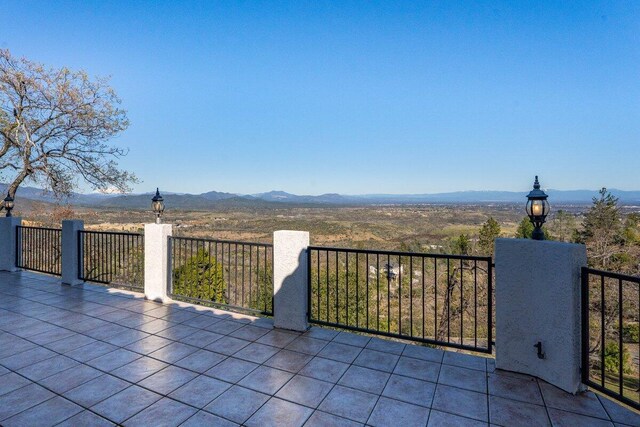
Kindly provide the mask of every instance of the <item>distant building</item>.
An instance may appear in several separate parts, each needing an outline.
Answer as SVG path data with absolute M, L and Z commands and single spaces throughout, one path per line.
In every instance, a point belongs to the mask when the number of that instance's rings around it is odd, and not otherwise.
M 396 266 L 392 264 L 384 264 L 380 269 L 383 274 L 390 280 L 394 280 L 400 275 L 404 274 L 404 265 Z M 378 270 L 376 266 L 370 264 L 369 269 L 369 273 L 370 277 L 376 277 L 378 274 Z

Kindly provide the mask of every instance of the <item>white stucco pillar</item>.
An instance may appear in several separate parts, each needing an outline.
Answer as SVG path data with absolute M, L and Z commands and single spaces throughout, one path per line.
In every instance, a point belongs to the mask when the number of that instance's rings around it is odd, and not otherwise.
M 304 331 L 308 329 L 307 309 L 308 299 L 308 269 L 306 252 L 309 245 L 309 233 L 301 231 L 274 231 L 273 248 L 274 312 L 274 327 L 298 331 Z
M 75 285 L 83 283 L 79 278 L 79 272 L 80 254 L 78 245 L 79 231 L 84 229 L 84 222 L 81 220 L 62 220 L 62 235 L 61 239 L 62 249 L 61 254 L 62 268 L 61 275 L 63 284 Z
M 522 239 L 496 239 L 496 368 L 532 375 L 542 379 L 570 393 L 576 393 L 585 389 L 580 379 L 581 350 L 581 285 L 580 281 L 581 267 L 586 266 L 586 246 L 559 242 Z M 539 342 L 545 358 L 540 358 L 536 346 Z
M 170 277 L 169 260 L 168 237 L 172 235 L 172 224 L 145 224 L 144 245 L 144 288 L 145 298 L 156 301 L 164 302 L 169 299 L 167 295 Z
M 21 217 L 0 217 L 0 271 L 9 271 L 11 272 L 18 271 L 16 264 L 16 251 L 17 227 L 21 225 Z

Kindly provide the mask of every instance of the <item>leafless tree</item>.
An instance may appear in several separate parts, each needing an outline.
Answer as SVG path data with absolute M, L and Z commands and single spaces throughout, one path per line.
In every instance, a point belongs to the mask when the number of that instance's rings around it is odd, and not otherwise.
M 73 71 L 66 68 L 50 68 L 23 58 L 15 58 L 7 49 L 0 49 L 0 181 L 8 182 L 8 193 L 13 197 L 20 184 L 31 182 L 60 196 L 68 195 L 82 181 L 97 190 L 115 189 L 127 192 L 131 183 L 136 182 L 134 175 L 118 167 L 117 160 L 127 154 L 127 150 L 110 143 L 111 139 L 126 129 L 129 124 L 125 111 L 119 108 L 121 102 L 105 78 L 91 78 L 83 71 Z

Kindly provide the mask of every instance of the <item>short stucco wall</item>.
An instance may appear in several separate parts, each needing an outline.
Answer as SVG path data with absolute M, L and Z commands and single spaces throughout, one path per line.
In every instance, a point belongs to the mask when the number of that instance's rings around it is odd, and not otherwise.
M 298 331 L 304 331 L 308 329 L 307 309 L 308 299 L 308 268 L 306 254 L 309 243 L 309 233 L 301 231 L 275 231 L 273 238 L 273 255 L 274 259 L 273 266 L 274 294 L 274 327 Z
M 84 222 L 81 220 L 62 220 L 62 250 L 61 259 L 62 263 L 61 278 L 63 284 L 74 285 L 83 283 L 79 278 L 79 273 L 78 268 L 80 260 L 80 256 L 78 244 L 79 235 L 79 231 L 84 229 Z
M 21 217 L 0 217 L 0 271 L 17 271 L 16 262 L 16 243 L 17 227 L 21 225 Z
M 575 393 L 584 389 L 580 377 L 581 324 L 580 297 L 580 270 L 587 262 L 585 246 L 559 242 L 518 239 L 497 239 L 495 260 L 496 266 L 496 368 L 536 376 L 570 393 Z M 538 357 L 538 351 L 535 345 L 542 342 L 543 359 Z
M 147 299 L 164 302 L 169 300 L 167 294 L 170 280 L 168 242 L 168 237 L 172 235 L 172 226 L 169 224 L 145 224 L 144 241 L 144 292 Z

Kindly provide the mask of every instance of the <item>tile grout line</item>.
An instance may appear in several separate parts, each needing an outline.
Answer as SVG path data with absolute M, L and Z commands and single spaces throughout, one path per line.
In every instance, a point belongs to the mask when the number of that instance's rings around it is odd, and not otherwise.
M 433 405 L 438 387 L 440 375 L 442 370 L 442 366 L 444 361 L 444 351 L 440 362 L 440 366 L 438 370 L 438 374 L 436 378 L 433 395 L 431 399 L 431 402 L 429 407 L 430 409 L 427 419 L 427 425 L 428 425 L 430 417 L 431 417 L 433 409 Z
M 491 425 L 491 408 L 490 401 L 489 382 L 489 378 L 488 365 L 487 367 L 488 362 L 486 360 L 485 362 L 485 379 L 486 389 L 487 419 L 487 423 Z
M 544 408 L 547 415 L 547 418 L 550 426 L 554 425 L 552 421 L 550 416 L 548 407 L 546 403 L 546 400 L 542 391 L 542 389 L 538 379 L 536 377 L 535 381 L 538 388 L 538 390 L 542 399 Z
M 313 410 L 310 415 L 306 418 L 303 423 L 306 423 L 313 414 L 317 408 L 312 408 L 308 406 L 279 397 L 276 397 L 276 394 L 283 388 L 293 380 L 298 373 L 294 373 L 292 377 L 284 384 L 277 389 L 273 394 L 269 395 L 269 399 L 268 399 L 247 418 L 244 422 L 245 423 L 253 417 L 263 407 L 270 401 L 275 398 L 279 399 L 305 407 L 309 408 Z M 279 351 L 259 365 L 259 366 L 236 382 L 234 385 L 252 390 L 239 384 L 241 381 L 257 369 L 262 366 L 273 369 L 277 369 L 285 372 L 290 373 L 290 372 L 276 368 L 265 365 L 263 364 L 279 353 L 299 338 L 304 336 L 304 332 L 297 336 L 297 337 L 282 348 L 277 347 L 275 348 L 279 348 Z M 298 371 L 298 372 L 308 365 L 313 359 L 316 355 L 309 355 L 313 357 Z M 322 348 L 316 354 L 320 353 L 331 341 L 326 341 Z M 287 350 L 294 352 L 302 354 L 306 354 L 307 353 L 297 352 L 293 350 Z M 253 341 L 254 343 L 257 341 Z
M 361 354 L 365 347 L 356 347 L 361 349 L 354 358 L 348 365 L 348 366 L 345 370 L 336 381 L 331 388 L 320 402 L 318 403 L 317 408 L 319 408 L 336 387 L 342 378 L 350 368 L 352 366 L 354 366 L 353 363 L 359 356 Z M 341 342 L 335 341 L 335 338 L 339 336 L 342 331 L 337 334 L 331 339 L 330 343 L 334 342 L 340 344 L 349 345 Z M 356 421 L 346 417 L 340 416 L 338 417 L 342 418 L 347 419 L 351 421 Z M 336 415 L 331 413 L 325 412 L 332 415 Z M 332 358 L 328 360 L 333 360 Z M 324 412 L 326 411 L 322 411 L 320 412 Z
M 327 343 L 323 348 L 331 342 L 334 342 L 345 345 L 348 345 L 352 347 L 360 348 L 360 351 L 359 351 L 357 356 L 354 359 L 349 365 L 349 367 L 354 366 L 360 366 L 358 365 L 354 365 L 353 363 L 362 352 L 366 348 L 367 350 L 366 343 L 364 347 L 354 346 L 353 346 L 350 344 L 343 343 L 338 341 L 334 341 L 335 337 L 331 341 L 327 341 Z M 148 355 L 143 355 L 140 357 L 149 357 L 155 359 L 153 360 L 158 360 L 164 363 L 168 363 L 167 362 L 162 360 L 163 359 L 157 359 L 152 356 Z M 359 391 L 363 391 L 358 389 L 357 389 L 347 386 L 342 386 L 353 390 Z M 97 369 L 107 374 L 112 375 L 111 373 L 106 371 L 102 371 L 101 369 Z M 191 372 L 195 372 L 197 374 L 208 376 L 208 375 L 194 371 Z M 104 356 L 104 355 L 100 355 L 93 359 L 90 360 L 93 360 L 99 358 Z M 233 353 L 232 355 L 226 355 L 222 354 L 228 358 L 231 357 L 233 357 Z M 373 369 L 381 372 L 388 373 L 385 371 L 381 371 L 377 369 L 373 368 Z M 394 354 L 382 351 L 381 353 L 388 354 Z M 79 362 L 87 366 L 92 367 L 91 365 L 87 365 L 83 362 Z M 169 364 L 169 365 L 173 366 L 177 366 L 173 364 L 176 362 L 174 362 Z M 332 391 L 335 386 L 335 385 L 339 385 L 337 383 L 337 381 L 332 388 Z M 179 359 L 181 360 L 189 356 L 190 355 L 188 355 L 183 358 Z M 415 358 L 413 358 L 409 356 L 404 356 L 413 359 Z M 245 326 L 240 326 L 240 328 L 236 329 L 237 330 Z M 236 331 L 235 330 L 231 332 L 228 334 L 230 334 Z M 124 349 L 127 350 L 123 347 L 120 347 L 120 349 Z M 370 349 L 368 350 L 375 351 L 379 351 Z M 441 361 L 440 365 L 442 366 L 443 363 Z M 398 361 L 396 362 L 396 366 L 399 361 L 399 358 Z M 153 392 L 153 390 L 147 389 L 148 390 Z M 292 351 L 296 352 L 294 350 L 290 350 L 288 351 Z M 400 357 L 403 355 L 401 354 L 398 356 Z M 315 356 L 317 357 L 321 357 L 322 359 L 322 356 Z M 405 375 L 398 374 L 398 375 L 403 376 Z M 146 337 L 142 339 L 145 339 L 149 337 Z M 174 341 L 174 343 L 176 342 L 180 342 L 178 341 Z M 106 344 L 110 344 L 112 345 L 114 344 L 108 343 Z M 287 349 L 285 348 L 281 348 L 281 350 L 283 349 Z M 166 367 L 162 369 L 162 370 L 166 369 Z M 380 396 L 380 394 L 378 397 L 378 401 Z M 155 375 L 153 374 L 152 374 L 148 376 Z M 420 359 L 415 359 L 417 360 L 422 360 Z M 303 376 L 305 375 L 301 374 L 299 374 Z M 135 385 L 138 385 L 134 383 L 132 383 Z M 227 336 L 231 336 L 229 335 L 224 335 Z M 105 355 L 108 354 L 110 353 L 106 353 Z M 71 310 L 67 310 L 65 311 L 69 311 Z M 54 326 L 58 326 L 56 325 L 54 324 Z M 132 329 L 134 328 L 130 328 L 128 329 Z M 75 332 L 79 334 L 81 333 Z M 443 356 L 444 358 L 444 354 L 443 352 Z M 440 370 L 439 368 L 439 372 L 440 374 Z M 246 375 L 242 377 L 246 377 Z M 242 386 L 238 385 L 241 387 L 244 387 Z M 396 400 L 398 399 L 394 399 L 392 400 Z M 139 341 L 143 340 L 141 339 L 142 340 L 137 340 Z M 126 363 L 125 365 L 122 366 L 126 366 Z M 249 375 L 250 373 L 246 374 Z M 143 388 L 145 387 L 140 386 Z M 394 372 L 390 373 L 393 374 L 393 373 Z M 242 380 L 241 378 L 240 382 Z M 331 392 L 330 390 L 329 394 Z M 137 313 L 140 314 L 142 313 Z M 186 321 L 189 319 L 185 320 Z M 45 322 L 47 321 L 42 321 Z M 63 328 L 65 327 L 60 327 Z M 71 331 L 74 332 L 76 331 Z M 158 331 L 161 332 L 163 331 Z M 155 334 L 150 334 L 153 335 Z M 369 338 L 371 339 L 370 336 Z M 112 350 L 115 351 L 117 350 Z M 404 349 L 403 352 L 404 354 Z M 219 362 L 220 363 L 223 361 Z M 218 364 L 214 365 L 215 366 Z M 178 367 L 180 368 L 179 365 Z M 407 377 L 410 378 L 412 377 Z M 437 387 L 437 382 L 436 385 Z M 285 400 L 287 399 L 282 399 Z M 403 401 L 398 401 L 401 402 Z M 294 403 L 296 402 L 291 402 Z M 27 317 L 29 317 L 28 315 Z M 162 319 L 161 317 L 160 319 Z M 39 320 L 38 318 L 37 320 Z M 183 336 L 182 338 L 184 338 Z M 65 339 L 64 337 L 63 339 Z M 98 341 L 100 341 L 99 339 Z M 163 346 L 162 348 L 164 348 Z M 67 355 L 66 357 L 68 357 Z M 183 369 L 185 369 L 184 367 Z M 186 369 L 188 369 L 187 367 Z M 120 378 L 119 376 L 118 378 Z M 127 382 L 129 382 L 128 380 Z M 456 388 L 458 388 L 457 386 Z M 303 406 L 305 406 L 304 404 Z M 337 338 L 337 335 L 336 336 Z M 345 372 L 346 374 L 346 371 Z M 388 383 L 388 380 L 387 381 Z
M 129 388 L 134 385 L 142 388 L 146 390 L 175 401 L 192 407 L 198 410 L 199 412 L 200 408 L 195 407 L 186 403 L 187 402 L 182 402 L 172 398 L 167 395 L 164 395 L 153 390 L 147 388 L 136 383 L 132 383 L 132 382 L 125 379 L 124 381 L 130 384 L 129 386 L 124 389 L 117 392 L 94 404 L 92 407 L 117 394 Z M 101 415 L 82 405 L 68 399 L 64 396 L 45 386 L 36 381 L 34 381 L 17 372 L 10 369 L 10 371 L 15 373 L 35 384 L 48 390 L 58 396 L 66 400 L 100 416 L 104 418 L 108 419 L 108 418 Z M 113 375 L 109 372 L 107 371 L 103 371 L 102 369 L 94 367 L 83 362 L 80 362 L 74 359 L 71 359 L 77 362 L 82 365 L 84 365 L 97 370 L 103 373 L 103 375 L 109 375 L 113 376 L 117 378 L 123 379 L 123 378 Z M 30 340 L 27 339 L 29 338 L 24 338 L 14 334 L 10 332 L 5 332 L 13 336 L 15 336 L 26 341 L 28 341 L 40 347 L 44 347 L 43 346 Z M 51 323 L 50 322 L 35 318 L 34 317 L 25 315 L 21 313 L 17 313 L 22 316 L 30 318 L 33 318 L 42 322 L 49 323 Z M 81 386 L 95 379 L 96 378 L 93 378 L 73 388 L 76 388 Z M 68 357 L 61 353 L 55 351 L 55 350 L 47 349 L 49 350 L 63 356 Z M 45 379 L 62 372 L 66 371 L 67 370 L 62 370 L 64 371 L 61 371 L 46 377 Z M 148 408 L 148 406 L 139 411 L 132 415 L 132 417 L 136 415 L 143 410 Z M 107 354 L 102 355 L 90 360 L 89 361 L 102 357 L 105 355 L 109 354 L 112 352 L 105 353 Z M 42 402 L 29 408 L 27 410 L 39 405 L 40 404 L 45 402 Z M 171 363 L 170 362 L 169 366 L 176 366 Z M 148 378 L 150 376 L 155 374 L 156 373 L 152 374 L 144 378 Z M 77 334 L 82 334 L 78 332 L 73 331 L 71 331 L 76 333 Z M 66 311 L 72 311 L 67 309 L 62 309 Z M 160 370 L 163 370 L 169 367 L 167 365 L 167 367 L 166 367 Z M 122 349 L 125 348 L 120 346 L 119 349 Z M 12 415 L 13 416 L 18 415 L 19 413 Z M 62 327 L 61 328 L 69 330 L 69 329 Z M 194 378 L 191 380 L 187 382 L 191 382 Z M 56 326 L 61 327 L 59 326 L 54 324 L 54 326 Z M 157 401 L 153 403 L 152 404 L 152 405 L 156 403 Z M 110 421 L 114 421 L 110 419 L 108 420 Z M 128 364 L 128 363 L 124 365 L 121 366 L 124 366 Z M 117 367 L 113 370 L 118 369 Z M 20 413 L 21 413 L 25 411 L 21 411 Z M 131 418 L 130 416 L 127 420 Z M 90 345 L 92 344 L 88 344 L 86 345 Z M 160 359 L 156 359 L 154 360 L 158 360 Z M 67 369 L 71 369 L 73 368 L 69 368 Z M 196 371 L 192 371 L 190 372 L 194 372 Z M 49 400 L 51 399 L 47 399 L 47 401 Z M 118 350 L 116 349 L 117 350 L 112 350 L 114 351 Z M 165 363 L 167 362 L 162 361 Z M 180 368 L 179 366 L 176 367 Z M 195 372 L 198 374 L 200 373 Z M 182 385 L 186 385 L 186 382 L 185 384 Z M 61 338 L 64 339 L 66 338 Z M 101 340 L 96 340 L 99 341 Z M 85 346 L 80 346 L 83 347 Z M 54 357 L 56 356 L 51 356 Z M 184 356 L 187 357 L 189 356 Z M 173 389 L 172 392 L 174 391 Z M 76 415 L 75 413 L 74 416 Z
M 31 383 L 13 391 L 16 391 L 34 384 L 45 389 L 50 392 L 54 394 L 54 396 L 30 407 L 19 412 L 1 421 L 4 421 L 11 418 L 16 416 L 57 397 L 59 397 L 69 402 L 93 413 L 101 417 L 110 421 L 115 422 L 110 419 L 109 418 L 99 414 L 87 407 L 77 402 L 75 402 L 67 398 L 63 395 L 57 392 L 50 388 L 30 379 L 15 371 L 10 371 L 30 381 Z M 83 411 L 79 411 L 81 412 L 76 413 L 60 422 L 63 422 L 72 417 Z M 108 397 L 102 400 L 95 404 L 97 404 L 112 396 L 108 396 Z M 133 384 L 129 384 L 131 385 L 120 391 L 128 389 Z M 92 380 L 86 381 L 88 382 Z
M 95 317 L 80 311 L 74 311 L 78 308 L 77 305 L 65 306 L 61 307 L 56 305 L 48 304 L 35 300 L 28 298 L 23 297 L 15 294 L 9 294 L 2 292 L 4 294 L 9 296 L 10 298 L 20 300 L 18 299 L 23 299 L 29 301 L 34 301 L 38 304 L 49 307 L 51 307 L 56 310 L 59 310 L 75 315 L 85 316 L 93 318 L 112 324 L 117 325 L 132 331 L 142 331 L 136 328 L 144 324 L 157 320 L 163 320 L 175 323 L 177 324 L 156 332 L 149 334 L 149 336 L 133 342 L 127 345 L 133 344 L 147 338 L 154 336 L 165 338 L 157 334 L 162 332 L 170 328 L 175 326 L 182 325 L 192 327 L 198 330 L 193 333 L 179 339 L 168 339 L 174 343 L 181 343 L 186 345 L 190 345 L 179 341 L 182 339 L 206 329 L 199 327 L 194 327 L 187 324 L 188 321 L 193 318 L 202 315 L 209 316 L 209 314 L 194 313 L 187 307 L 183 307 L 175 308 L 176 311 L 169 310 L 166 310 L 164 315 L 161 317 L 155 317 L 155 315 L 147 315 L 150 317 L 154 317 L 154 319 L 144 323 L 135 327 L 122 325 L 112 320 L 105 320 L 99 317 Z M 50 321 L 35 317 L 33 315 L 25 314 L 19 311 L 14 311 L 7 307 L 5 308 L 3 307 L 2 309 L 17 316 L 33 319 L 44 323 L 49 324 L 62 329 L 68 330 L 76 334 L 89 337 L 89 338 L 94 339 L 98 342 L 104 342 L 109 344 L 114 345 L 108 342 L 103 340 L 108 338 L 110 337 L 106 337 L 102 339 L 97 339 L 83 333 L 84 332 L 75 331 L 66 327 L 67 326 L 61 326 Z M 91 303 L 102 305 L 107 307 L 114 308 L 112 311 L 103 313 L 106 314 L 120 310 L 132 313 L 124 317 L 124 318 L 137 315 L 146 316 L 145 311 L 133 311 L 128 308 L 119 306 L 111 306 L 104 299 L 100 302 L 90 300 L 86 300 Z M 54 302 L 58 302 L 57 299 L 65 297 L 59 293 L 55 292 L 51 292 L 47 290 L 42 290 L 37 287 L 44 286 L 39 283 L 37 284 L 29 284 L 32 286 L 24 286 L 27 288 L 34 291 L 42 294 L 47 293 L 51 294 L 51 299 L 56 298 Z M 80 292 L 87 291 L 106 296 L 110 298 L 116 298 L 121 301 L 125 301 L 130 302 L 137 301 L 136 295 L 129 297 L 125 297 L 118 295 L 105 294 L 101 291 L 96 291 L 88 289 L 81 289 Z M 39 344 L 32 341 L 27 338 L 8 332 L 8 334 L 14 336 L 18 338 L 34 344 L 39 347 L 52 351 L 57 354 L 60 354 L 66 357 L 70 357 L 62 353 L 50 349 L 44 345 Z M 172 315 L 176 315 L 182 312 L 187 312 L 194 315 L 189 318 L 176 322 L 172 321 L 168 319 Z M 543 400 L 543 404 L 547 413 L 547 416 L 550 422 L 550 416 L 548 411 L 548 407 L 542 393 L 541 387 L 538 382 L 538 389 L 541 394 Z M 360 366 L 353 363 L 362 352 L 363 350 L 367 348 L 365 343 L 365 346 L 361 348 L 356 357 L 348 366 L 347 370 L 352 366 Z M 155 360 L 163 360 L 157 359 L 152 356 L 147 355 L 139 353 L 135 351 L 133 351 L 141 357 L 149 357 Z M 185 358 L 190 356 L 186 354 L 186 356 L 180 359 L 169 364 L 169 366 L 178 366 L 174 363 L 176 363 Z M 162 304 L 158 304 L 158 306 L 147 311 L 152 311 L 165 306 Z M 194 352 L 205 349 L 205 350 L 209 351 L 211 350 L 197 346 L 193 346 L 197 348 Z M 206 375 L 203 373 L 193 371 L 188 368 L 181 368 L 191 371 L 189 372 L 194 372 L 198 375 Z M 125 348 L 125 346 L 119 345 L 114 346 L 118 349 L 124 349 L 130 351 L 132 351 Z M 241 324 L 240 328 L 247 326 L 247 323 L 237 321 L 237 323 Z M 51 341 L 53 343 L 64 340 L 71 337 L 66 337 L 58 340 Z M 76 294 L 72 296 L 73 299 L 80 300 L 79 295 Z M 279 349 L 276 354 L 281 351 L 286 349 L 286 347 L 275 347 Z M 78 362 L 86 366 L 96 369 L 88 365 L 84 362 L 80 362 L 74 359 L 74 361 Z M 436 380 L 436 387 L 437 387 L 440 375 L 440 369 L 438 373 L 438 377 Z M 322 356 L 318 356 L 319 352 L 318 352 L 314 355 L 313 355 L 311 361 L 314 357 L 318 357 L 322 358 Z M 605 412 L 610 419 L 612 418 L 605 407 Z M 327 395 L 335 388 L 335 385 L 339 385 L 336 382 L 331 389 Z M 43 280 L 42 281 L 45 286 L 49 286 L 50 285 Z M 227 319 L 224 321 L 235 321 L 238 319 Z M 488 374 L 486 368 L 486 360 L 485 362 L 485 373 L 488 377 Z M 489 399 L 488 388 L 488 382 L 487 385 L 487 399 Z M 7 357 L 11 357 L 24 352 L 20 352 L 19 352 L 15 354 Z M 260 366 L 265 366 L 266 361 L 260 364 Z M 64 398 L 65 397 L 55 392 L 53 393 L 55 394 Z M 381 393 L 376 401 L 376 405 L 379 400 L 381 396 Z M 224 334 L 224 336 L 230 336 L 233 331 L 228 334 Z M 323 348 L 330 342 L 333 342 L 333 338 L 332 340 L 327 342 Z M 338 380 L 339 381 L 344 376 L 344 372 Z M 443 361 L 440 362 L 440 368 L 442 367 Z M 154 350 L 155 351 L 165 347 L 164 346 Z M 432 401 L 432 405 L 435 397 L 435 392 Z M 294 373 L 294 376 L 299 374 L 299 371 L 296 373 Z M 293 350 L 288 350 L 294 352 L 299 353 L 297 351 Z M 18 372 L 9 369 L 10 372 Z M 233 357 L 225 354 L 224 356 L 229 357 Z M 398 360 L 394 366 L 397 366 L 399 359 Z M 97 369 L 99 372 L 105 372 L 101 370 Z M 575 412 L 569 410 L 568 412 L 573 413 Z M 575 413 L 579 415 L 583 415 L 585 414 Z M 8 322 L 8 324 L 15 323 L 13 322 Z M 65 370 L 58 372 L 61 373 L 67 370 Z M 385 384 L 388 384 L 389 378 Z M 599 403 L 604 407 L 602 402 Z M 81 348 L 85 346 L 81 346 L 77 348 Z M 184 385 L 188 384 L 190 381 L 184 384 Z M 34 297 L 34 294 L 29 296 Z M 275 397 L 275 394 L 270 396 Z M 488 408 L 489 412 L 490 415 L 490 408 Z M 249 342 L 256 342 L 255 340 Z M 81 305 L 81 302 L 77 303 Z M 73 308 L 67 308 L 71 306 Z M 156 313 L 157 316 L 160 313 Z M 35 336 L 40 334 L 34 334 Z M 344 345 L 350 345 L 349 343 Z M 95 358 L 103 357 L 99 356 Z M 409 355 L 404 357 L 410 357 Z M 58 373 L 50 375 L 52 376 Z M 83 405 L 77 405 L 81 407 Z M 216 316 L 210 316 L 213 317 L 218 317 Z M 222 321 L 223 319 L 217 320 Z M 387 352 L 382 351 L 386 354 Z M 30 350 L 25 350 L 25 352 Z M 72 349 L 68 351 L 73 351 Z M 54 355 L 50 357 L 55 357 Z M 168 397 L 167 395 L 163 397 Z M 319 412 L 324 412 L 323 410 Z M 402 354 L 399 356 L 402 357 Z M 390 374 L 393 375 L 393 372 Z M 150 376 L 156 373 L 149 375 Z M 344 387 L 351 388 L 346 386 Z M 166 345 L 170 345 L 170 343 Z M 126 364 L 122 366 L 126 366 Z M 108 373 L 108 371 L 107 374 L 112 375 Z M 36 384 L 41 385 L 37 383 L 37 381 Z M 324 401 L 324 399 L 320 402 Z M 49 360 L 45 359 L 43 360 Z M 300 375 L 305 376 L 301 374 Z
M 614 422 L 614 420 L 612 419 L 610 414 L 605 405 L 603 404 L 601 399 L 603 399 L 596 393 L 594 393 L 601 406 L 602 406 L 609 419 L 613 424 Z M 585 392 L 589 390 L 587 388 L 587 390 Z
M 406 347 L 406 343 L 404 348 L 403 349 L 400 355 L 398 355 L 398 358 L 394 364 L 393 368 L 389 374 L 389 376 L 385 382 L 385 383 L 376 400 L 376 403 L 374 404 L 372 409 L 367 418 L 367 422 L 370 420 L 372 415 L 376 408 L 389 381 L 395 370 Z M 428 420 L 428 414 L 427 416 L 427 420 L 425 423 L 425 427 Z M 429 412 L 430 414 L 430 410 L 429 408 Z M 365 424 L 367 424 L 366 421 Z

